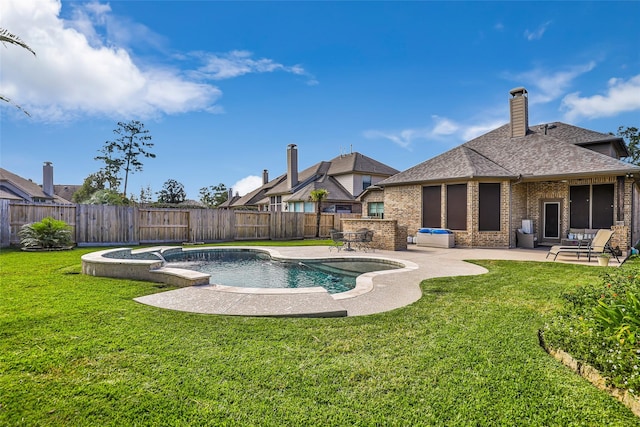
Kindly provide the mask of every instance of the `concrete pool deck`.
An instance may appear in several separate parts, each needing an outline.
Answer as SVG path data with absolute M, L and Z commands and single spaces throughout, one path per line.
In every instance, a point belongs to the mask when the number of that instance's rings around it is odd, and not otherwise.
M 438 277 L 474 275 L 485 273 L 486 269 L 464 261 L 473 259 L 498 260 L 510 260 L 554 262 L 546 257 L 548 250 L 544 248 L 530 249 L 475 249 L 455 248 L 447 249 L 411 246 L 405 251 L 343 252 L 330 252 L 327 246 L 255 247 L 255 249 L 269 250 L 288 258 L 329 258 L 333 257 L 382 258 L 404 262 L 409 268 L 364 274 L 365 286 L 358 285 L 359 291 L 332 295 L 318 288 L 287 290 L 248 288 L 237 288 L 215 285 L 204 285 L 192 286 L 136 298 L 137 302 L 166 309 L 205 314 L 249 316 L 302 317 L 326 317 L 359 316 L 383 312 L 406 306 L 421 298 L 420 282 L 425 279 Z M 598 267 L 597 259 L 587 262 L 585 257 L 579 260 L 573 254 L 559 257 L 555 262 L 567 262 Z M 610 265 L 619 266 L 614 260 Z

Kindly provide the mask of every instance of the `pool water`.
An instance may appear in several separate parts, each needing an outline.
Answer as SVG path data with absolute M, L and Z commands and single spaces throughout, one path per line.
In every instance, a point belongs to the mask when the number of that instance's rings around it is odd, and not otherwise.
M 187 251 L 174 253 L 167 253 L 163 256 L 167 262 L 167 266 L 188 269 L 210 274 L 210 283 L 238 287 L 267 288 L 288 288 L 323 287 L 330 293 L 338 293 L 347 291 L 355 288 L 357 276 L 367 272 L 400 268 L 400 266 L 385 261 L 357 260 L 346 260 L 342 259 L 328 260 L 281 261 L 272 259 L 269 255 L 258 251 L 225 249 L 221 250 Z

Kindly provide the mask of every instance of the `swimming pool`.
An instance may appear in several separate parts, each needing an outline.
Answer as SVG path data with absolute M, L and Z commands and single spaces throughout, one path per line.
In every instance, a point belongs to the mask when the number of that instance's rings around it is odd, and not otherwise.
M 211 284 L 237 287 L 295 289 L 317 287 L 322 287 L 332 294 L 349 291 L 356 287 L 356 280 L 359 275 L 369 272 L 402 268 L 403 266 L 384 260 L 350 259 L 326 259 L 288 260 L 274 259 L 266 252 L 247 249 L 231 249 L 227 248 L 215 249 L 209 248 L 204 250 L 168 251 L 163 253 L 166 267 L 192 270 L 209 274 Z

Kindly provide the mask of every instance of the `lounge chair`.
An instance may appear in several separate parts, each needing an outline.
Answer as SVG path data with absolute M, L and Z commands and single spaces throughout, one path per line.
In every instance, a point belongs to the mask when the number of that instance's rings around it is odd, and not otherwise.
M 599 229 L 596 234 L 589 244 L 578 246 L 553 246 L 547 254 L 547 259 L 550 255 L 554 255 L 554 262 L 560 253 L 576 253 L 578 260 L 581 254 L 588 256 L 588 261 L 590 262 L 592 256 L 596 256 L 603 253 L 608 253 L 615 257 L 619 264 L 620 261 L 617 255 L 611 246 L 610 241 L 614 233 L 613 230 Z

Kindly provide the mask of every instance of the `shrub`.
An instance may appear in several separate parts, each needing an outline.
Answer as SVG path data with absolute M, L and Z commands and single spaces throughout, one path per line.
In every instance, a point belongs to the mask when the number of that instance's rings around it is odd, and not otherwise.
M 640 259 L 634 255 L 624 266 L 604 274 L 600 282 L 577 287 L 574 291 L 562 295 L 565 302 L 564 308 L 555 314 L 545 326 L 543 333 L 546 341 L 549 346 L 567 351 L 576 358 L 595 367 L 607 378 L 609 383 L 620 388 L 627 389 L 636 395 L 640 394 L 640 302 L 637 297 L 640 293 Z
M 25 248 L 42 248 L 46 249 L 57 248 L 62 248 L 70 246 L 72 242 L 71 228 L 63 221 L 49 217 L 45 217 L 42 221 L 23 225 L 18 234 L 21 246 Z

